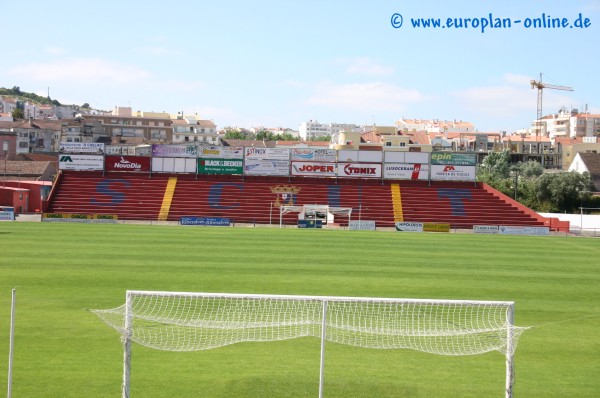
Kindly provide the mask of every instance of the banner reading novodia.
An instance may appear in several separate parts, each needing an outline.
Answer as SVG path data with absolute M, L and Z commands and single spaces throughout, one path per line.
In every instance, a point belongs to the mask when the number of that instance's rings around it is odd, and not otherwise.
M 335 162 L 337 157 L 336 150 L 332 149 L 324 149 L 302 148 L 291 148 L 291 161 L 305 161 L 328 162 Z
M 431 165 L 431 180 L 458 181 L 475 181 L 476 175 L 476 166 L 469 166 L 447 165 Z
M 372 178 L 381 178 L 382 174 L 382 164 L 376 163 L 338 163 L 337 173 L 338 177 L 349 177 Z
M 62 170 L 93 171 L 102 171 L 104 166 L 104 155 L 88 155 L 66 154 L 62 154 L 58 156 L 59 160 L 59 169 Z
M 304 176 L 327 177 L 336 177 L 336 163 L 314 162 L 308 162 L 296 161 L 292 163 L 291 174 L 295 176 Z
M 427 180 L 429 176 L 429 165 L 427 164 L 413 163 L 415 164 L 395 163 L 384 164 L 384 178 L 388 179 L 411 180 Z
M 105 171 L 125 171 L 146 172 L 150 172 L 151 168 L 151 157 L 133 156 L 105 156 Z
M 218 174 L 239 175 L 243 174 L 243 167 L 244 161 L 241 159 L 234 159 L 200 158 L 198 161 L 198 174 Z
M 193 158 L 197 157 L 197 147 L 193 145 L 174 145 L 152 144 L 152 156 L 157 157 L 164 157 Z

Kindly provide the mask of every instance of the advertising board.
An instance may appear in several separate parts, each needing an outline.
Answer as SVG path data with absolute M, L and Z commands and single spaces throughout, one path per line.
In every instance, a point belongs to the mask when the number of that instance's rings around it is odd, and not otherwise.
M 499 226 L 499 234 L 510 235 L 520 235 L 541 236 L 545 236 L 549 235 L 549 227 L 522 226 Z
M 469 166 L 447 165 L 431 165 L 431 180 L 458 181 L 475 181 L 476 175 L 476 166 Z
M 389 179 L 412 180 L 427 180 L 429 177 L 429 164 L 415 164 L 391 163 L 387 163 L 383 165 L 384 169 L 384 178 Z
M 421 222 L 396 222 L 395 225 L 397 231 L 406 232 L 423 232 L 423 223 Z
M 290 162 L 281 160 L 273 160 L 251 159 L 246 158 L 244 166 L 244 175 L 256 175 L 279 176 L 288 176 L 290 172 Z
M 291 151 L 291 161 L 305 161 L 328 162 L 335 162 L 337 158 L 337 151 L 333 149 L 324 149 L 302 148 L 292 148 Z
M 156 144 L 152 144 L 152 156 L 157 157 L 166 157 L 189 158 L 193 158 L 197 157 L 197 147 L 194 145 L 174 145 Z
M 349 177 L 372 178 L 381 178 L 382 174 L 382 164 L 378 163 L 338 163 L 337 173 L 338 177 Z
M 243 174 L 243 167 L 244 161 L 241 159 L 233 159 L 229 158 L 227 159 L 209 158 L 205 159 L 200 157 L 198 160 L 198 174 L 216 174 L 239 175 Z
M 295 176 L 304 176 L 327 177 L 332 177 L 336 175 L 336 163 L 316 162 L 311 162 L 295 161 L 291 163 L 291 174 Z
M 103 154 L 105 151 L 105 143 L 95 143 L 73 142 L 61 142 L 59 148 L 59 153 L 84 153 Z
M 104 155 L 90 155 L 68 154 L 60 154 L 58 157 L 60 170 L 94 171 L 102 171 L 104 167 Z
M 431 152 L 431 165 L 452 165 L 475 166 L 476 164 L 476 154 L 466 153 L 437 152 Z
M 197 150 L 197 157 L 202 158 L 209 159 L 207 158 L 230 159 L 243 159 L 244 155 L 244 147 L 232 147 L 210 146 L 200 146 Z
M 151 157 L 133 156 L 105 156 L 105 171 L 126 171 L 149 172 L 151 169 Z
M 367 220 L 356 220 L 354 221 L 350 221 L 349 224 L 349 230 L 376 230 L 376 222 L 372 220 L 371 221 Z
M 230 218 L 205 217 L 180 217 L 180 224 L 183 225 L 209 226 L 230 226 Z
M 289 149 L 285 148 L 264 148 L 250 147 L 246 147 L 244 151 L 244 157 L 247 159 L 272 160 L 282 160 L 289 161 L 290 155 Z

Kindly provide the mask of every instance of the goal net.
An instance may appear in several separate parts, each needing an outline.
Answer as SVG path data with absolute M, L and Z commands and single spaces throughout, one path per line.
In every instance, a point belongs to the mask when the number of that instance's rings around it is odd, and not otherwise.
M 323 360 L 325 341 L 373 349 L 408 349 L 441 355 L 473 355 L 496 351 L 507 357 L 507 391 L 512 389 L 512 359 L 520 334 L 527 328 L 513 326 L 513 302 L 336 297 L 322 296 L 290 296 L 127 291 L 126 304 L 116 308 L 92 311 L 125 337 L 125 362 L 124 378 L 128 373 L 131 341 L 155 349 L 173 351 L 193 351 L 210 349 L 242 342 L 258 342 L 282 340 L 311 336 L 321 339 Z

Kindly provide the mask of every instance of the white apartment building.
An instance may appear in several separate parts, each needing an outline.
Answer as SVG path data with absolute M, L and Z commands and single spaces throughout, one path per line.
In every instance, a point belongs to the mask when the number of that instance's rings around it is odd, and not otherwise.
M 409 132 L 425 131 L 429 133 L 472 133 L 476 131 L 473 123 L 460 120 L 456 120 L 451 121 L 436 119 L 407 119 L 403 118 L 395 122 L 396 128 L 400 131 Z
M 331 123 L 320 123 L 317 121 L 310 120 L 310 121 L 301 123 L 299 127 L 299 136 L 301 139 L 306 141 L 328 136 L 336 136 L 341 132 L 363 132 L 363 127 L 355 124 Z
M 566 108 L 561 108 L 558 113 L 545 116 L 540 121 L 536 120 L 532 122 L 532 127 L 529 133 L 535 136 L 537 132 L 542 136 L 548 137 L 553 140 L 559 138 L 596 137 L 600 136 L 600 114 L 579 113 L 577 109 L 573 109 L 567 112 Z
M 220 143 L 215 124 L 209 120 L 205 120 L 197 119 L 196 116 L 179 116 L 172 120 L 173 132 L 173 144 L 186 143 L 192 143 L 216 145 Z

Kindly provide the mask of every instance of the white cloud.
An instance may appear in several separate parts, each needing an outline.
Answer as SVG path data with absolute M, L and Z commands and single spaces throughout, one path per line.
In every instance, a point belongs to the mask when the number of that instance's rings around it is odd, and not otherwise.
M 17 78 L 28 79 L 49 82 L 55 82 L 60 81 L 80 83 L 91 85 L 101 84 L 100 85 L 117 83 L 120 84 L 140 82 L 151 77 L 151 73 L 143 69 L 136 67 L 117 63 L 97 58 L 69 58 L 51 62 L 39 63 L 32 63 L 19 65 L 9 70 L 9 74 Z
M 413 89 L 409 89 L 394 85 L 386 84 L 380 82 L 366 83 L 334 84 L 329 82 L 316 85 L 315 92 L 306 102 L 311 105 L 321 105 L 355 110 L 376 111 L 391 111 L 400 112 L 412 103 L 427 100 L 426 96 Z
M 393 73 L 394 69 L 391 67 L 384 66 L 376 63 L 372 60 L 368 58 L 362 57 L 360 58 L 355 58 L 348 60 L 342 60 L 340 61 L 348 64 L 346 68 L 346 72 L 351 75 L 358 75 L 379 76 L 388 75 Z
M 148 47 L 139 47 L 134 49 L 137 53 L 149 55 L 159 56 L 163 56 L 167 55 L 171 56 L 181 54 L 181 52 L 168 47 L 158 46 L 150 46 Z
M 283 85 L 294 88 L 302 88 L 306 86 L 306 84 L 301 81 L 291 78 L 289 78 L 282 81 Z
M 44 50 L 47 54 L 54 55 L 63 55 L 67 52 L 66 51 L 65 49 L 61 47 L 52 46 L 48 46 L 44 48 Z

